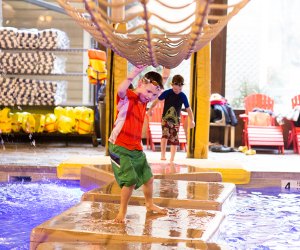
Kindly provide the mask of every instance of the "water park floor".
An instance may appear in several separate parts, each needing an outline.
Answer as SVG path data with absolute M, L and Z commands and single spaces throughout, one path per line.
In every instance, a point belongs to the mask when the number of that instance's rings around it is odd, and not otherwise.
M 247 155 L 241 152 L 213 152 L 209 151 L 207 159 L 203 159 L 187 158 L 187 153 L 179 150 L 176 154 L 174 163 L 178 166 L 196 166 L 201 168 L 205 171 L 212 171 L 222 176 L 223 182 L 229 182 L 238 185 L 248 185 L 248 187 L 259 187 L 278 186 L 285 187 L 288 183 L 292 184 L 294 188 L 300 189 L 300 155 L 293 152 L 293 150 L 285 150 L 285 154 L 278 154 L 278 150 L 257 149 L 255 155 Z M 56 142 L 38 143 L 37 144 L 8 142 L 2 144 L 2 149 L 0 146 L 0 168 L 6 172 L 14 171 L 17 176 L 16 170 L 19 174 L 27 170 L 36 172 L 36 178 L 31 177 L 32 180 L 36 180 L 41 177 L 46 178 L 60 178 L 59 173 L 59 166 L 79 165 L 79 168 L 84 165 L 91 165 L 96 166 L 103 163 L 110 164 L 109 157 L 105 157 L 105 148 L 101 146 L 95 147 L 90 143 L 74 142 L 66 144 L 63 140 L 61 143 Z M 160 160 L 160 152 L 158 146 L 156 153 L 148 149 L 144 145 L 144 151 L 150 164 L 161 164 L 161 166 L 168 166 L 170 154 L 167 148 L 166 161 Z M 47 170 L 48 175 L 37 174 Z M 1 179 L 6 180 L 6 177 L 2 175 Z M 69 170 L 65 167 L 64 172 Z
M 177 151 L 175 158 L 175 164 L 185 166 L 196 166 L 208 171 L 212 171 L 221 176 L 223 181 L 246 187 L 265 187 L 276 186 L 284 187 L 288 184 L 295 188 L 300 189 L 300 155 L 293 152 L 293 150 L 285 150 L 285 154 L 278 154 L 278 150 L 257 149 L 255 155 L 247 155 L 241 152 L 213 152 L 209 151 L 207 159 L 201 159 L 187 158 L 187 153 L 183 151 Z M 36 172 L 36 177 L 31 177 L 33 181 L 39 179 L 40 177 L 53 179 L 59 177 L 59 167 L 66 165 L 79 165 L 79 167 L 85 165 L 100 165 L 104 158 L 104 164 L 110 164 L 109 157 L 105 157 L 105 148 L 101 146 L 95 147 L 90 143 L 85 143 L 75 142 L 66 144 L 63 140 L 61 143 L 56 142 L 38 143 L 34 145 L 27 143 L 18 143 L 10 142 L 4 143 L 0 149 L 0 168 L 6 172 L 14 171 L 20 173 L 27 171 Z M 161 166 L 167 166 L 170 155 L 167 148 L 166 161 L 161 161 L 159 147 L 155 153 L 144 146 L 144 151 L 150 164 L 161 164 Z M 0 178 L 6 180 L 5 174 Z M 39 173 L 46 171 L 43 176 Z M 63 172 L 68 171 L 68 169 L 63 169 Z
M 197 159 L 187 158 L 186 152 L 180 151 L 176 154 L 174 167 L 168 163 L 170 152 L 166 155 L 167 161 L 160 160 L 160 151 L 153 152 L 145 148 L 145 152 L 154 174 L 158 174 L 154 182 L 154 198 L 156 203 L 169 209 L 168 215 L 164 216 L 149 213 L 145 210 L 143 196 L 139 193 L 134 193 L 129 205 L 130 205 L 125 226 L 111 222 L 117 213 L 120 190 L 112 180 L 109 157 L 105 157 L 105 148 L 100 146 L 95 147 L 87 143 L 41 143 L 35 144 L 6 142 L 0 149 L 0 168 L 4 173 L 1 178 L 5 180 L 5 172 L 19 172 L 11 176 L 18 180 L 18 174 L 24 172 L 29 168 L 32 173 L 31 178 L 35 179 L 38 173 L 44 174 L 43 170 L 48 169 L 47 173 L 55 177 L 60 174 L 66 177 L 75 176 L 80 176 L 80 185 L 90 190 L 83 195 L 80 203 L 36 227 L 31 231 L 30 240 L 30 249 L 96 249 L 94 244 L 103 244 L 113 249 L 126 248 L 129 240 L 135 242 L 131 244 L 141 244 L 145 247 L 136 249 L 151 249 L 144 244 L 153 245 L 158 244 L 156 249 L 160 249 L 163 244 L 170 244 L 170 250 L 174 244 L 180 249 L 180 244 L 185 244 L 183 249 L 228 249 L 214 243 L 220 227 L 235 191 L 234 184 L 252 187 L 285 186 L 287 182 L 291 185 L 299 185 L 300 175 L 299 163 L 300 155 L 294 153 L 290 150 L 286 150 L 284 156 L 276 151 L 259 151 L 253 155 L 249 155 L 239 152 L 218 153 L 208 152 L 208 159 Z M 200 180 L 206 173 L 214 177 L 221 174 L 223 182 Z M 96 189 L 87 188 L 93 182 L 99 184 L 99 180 L 109 184 Z M 75 247 L 74 239 L 84 245 Z M 210 173 L 204 172 L 205 168 L 209 169 Z M 76 164 L 80 165 L 78 174 Z M 69 172 L 70 163 L 73 173 Z M 179 180 L 177 173 L 181 174 Z M 124 245 L 113 245 L 119 243 Z
M 5 143 L 0 146 L 0 165 L 5 166 L 18 166 L 57 167 L 60 163 L 73 157 L 81 157 L 85 158 L 105 155 L 105 148 L 101 146 L 95 147 L 88 143 L 68 143 L 68 146 L 63 142 L 61 143 L 39 143 L 34 146 L 29 143 Z M 209 151 L 208 155 L 208 159 L 198 159 L 203 162 L 210 161 L 223 162 L 239 164 L 246 170 L 250 172 L 273 172 L 300 173 L 300 155 L 295 153 L 291 150 L 285 150 L 285 154 L 278 154 L 277 150 L 256 150 L 256 155 L 246 155 L 243 153 L 239 152 L 217 153 Z M 146 153 L 148 160 L 160 163 L 168 163 L 169 152 L 167 152 L 167 161 L 161 161 L 159 148 L 155 153 L 144 146 L 144 152 Z M 178 151 L 175 157 L 175 163 L 182 164 L 192 159 L 187 157 L 186 152 Z
M 0 148 L 0 165 L 6 165 L 33 166 L 42 167 L 40 166 L 56 167 L 61 162 L 76 156 L 82 156 L 84 157 L 105 155 L 105 148 L 101 146 L 95 147 L 88 143 L 69 143 L 66 146 L 65 142 L 59 143 L 40 143 L 34 146 L 29 143 L 4 143 Z M 293 172 L 300 173 L 300 169 L 299 165 L 300 155 L 295 153 L 291 150 L 285 150 L 285 154 L 278 154 L 276 150 L 257 150 L 255 155 L 246 155 L 240 152 L 219 153 L 211 152 L 208 153 L 208 159 L 198 159 L 201 161 L 211 160 L 221 162 L 235 162 L 241 164 L 243 168 L 249 171 L 272 172 Z M 156 152 L 146 149 L 145 145 L 144 150 L 148 159 L 152 159 L 160 163 L 160 154 L 159 147 Z M 175 157 L 175 163 L 184 164 L 184 161 L 188 158 L 186 152 L 178 151 Z M 167 152 L 167 161 L 161 161 L 163 163 L 168 163 L 169 152 Z

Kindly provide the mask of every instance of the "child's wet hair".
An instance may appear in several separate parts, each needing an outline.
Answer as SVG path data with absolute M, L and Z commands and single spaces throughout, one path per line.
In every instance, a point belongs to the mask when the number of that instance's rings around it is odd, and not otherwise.
M 147 72 L 144 76 L 144 78 L 145 78 L 151 83 L 157 83 L 154 85 L 158 85 L 161 89 L 164 89 L 164 87 L 162 83 L 163 81 L 162 76 L 158 73 L 154 71 L 149 71 L 151 72 Z
M 184 78 L 180 75 L 174 75 L 172 79 L 172 85 L 176 85 L 180 86 L 184 85 Z

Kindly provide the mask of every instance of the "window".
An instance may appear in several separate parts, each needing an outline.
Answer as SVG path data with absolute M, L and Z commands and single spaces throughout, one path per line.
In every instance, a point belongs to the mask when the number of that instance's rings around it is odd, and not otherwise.
M 296 0 L 252 0 L 248 4 L 241 12 L 230 21 L 227 27 L 226 92 L 226 97 L 231 105 L 237 109 L 244 108 L 244 97 L 252 93 L 263 93 L 272 97 L 275 101 L 275 111 L 280 112 L 291 108 L 291 98 L 295 95 L 300 93 L 300 19 L 297 18 L 300 7 L 300 1 Z M 228 3 L 232 4 L 234 0 L 229 0 Z

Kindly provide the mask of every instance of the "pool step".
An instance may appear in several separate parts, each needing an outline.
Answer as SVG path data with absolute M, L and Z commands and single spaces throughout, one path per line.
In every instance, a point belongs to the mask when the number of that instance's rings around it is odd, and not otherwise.
M 196 245 L 198 249 L 221 249 L 215 244 L 211 245 L 215 248 L 208 248 L 208 243 L 218 231 L 219 226 L 224 218 L 224 213 L 216 211 L 206 211 L 198 209 L 168 208 L 168 215 L 160 215 L 147 212 L 144 206 L 129 205 L 125 224 L 119 223 L 115 223 L 113 220 L 118 213 L 119 205 L 113 203 L 83 201 L 59 215 L 33 229 L 30 238 L 30 249 L 44 249 L 42 246 L 45 242 L 52 242 L 73 244 L 77 242 L 87 244 L 105 244 L 107 245 L 121 243 L 126 245 L 131 243 L 138 244 L 157 244 L 162 247 L 166 244 L 172 244 L 173 248 L 180 245 Z
M 157 205 L 169 208 L 188 208 L 195 209 L 212 210 L 228 212 L 226 210 L 229 206 L 232 197 L 235 196 L 236 190 L 235 185 L 231 183 L 205 182 L 164 179 L 155 179 L 153 185 L 153 197 L 154 201 Z M 108 202 L 119 203 L 121 190 L 116 181 L 114 181 L 100 188 L 97 188 L 84 193 L 81 200 L 87 201 Z M 144 206 L 145 201 L 142 189 L 134 190 L 134 191 L 130 200 L 130 204 L 135 205 L 140 205 Z
M 183 165 L 178 163 L 171 165 L 161 161 L 159 162 L 155 159 L 148 159 L 154 174 L 159 178 L 164 178 L 163 175 L 168 175 L 168 178 L 201 181 L 219 181 L 230 182 L 236 184 L 246 184 L 250 182 L 250 172 L 244 169 L 242 164 L 235 161 L 219 161 L 203 159 L 198 159 L 186 158 Z M 65 179 L 80 180 L 81 176 L 81 171 L 83 167 L 89 166 L 97 168 L 104 166 L 106 167 L 111 164 L 109 156 L 81 157 L 73 157 L 60 163 L 57 168 L 57 175 L 59 179 Z M 105 171 L 111 171 L 110 169 Z
M 64 242 L 48 242 L 42 243 L 38 245 L 37 250 L 58 250 L 56 249 L 65 250 L 104 250 L 131 249 L 154 249 L 161 250 L 159 249 L 168 250 L 180 249 L 191 250 L 197 249 L 214 250 L 219 250 L 222 248 L 218 244 L 212 243 L 191 243 L 187 242 L 169 243 L 162 243 L 128 242 L 110 242 L 109 247 L 105 238 L 102 242 L 96 243 L 78 242 L 74 243 Z

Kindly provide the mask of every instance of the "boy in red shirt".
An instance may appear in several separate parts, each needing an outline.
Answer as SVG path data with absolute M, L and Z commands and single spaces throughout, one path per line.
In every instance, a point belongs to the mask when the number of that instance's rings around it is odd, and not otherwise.
M 133 191 L 143 185 L 143 189 L 147 211 L 163 214 L 167 214 L 167 210 L 154 205 L 152 196 L 153 192 L 153 175 L 150 167 L 147 161 L 142 145 L 142 130 L 146 109 L 147 103 L 157 98 L 163 88 L 161 74 L 152 71 L 145 74 L 143 78 L 138 81 L 138 87 L 132 90 L 128 89 L 132 81 L 144 68 L 135 68 L 128 78 L 122 82 L 118 88 L 117 103 L 117 115 L 112 132 L 109 139 L 109 151 L 112 163 L 112 166 L 116 180 L 121 188 L 121 193 L 120 208 L 117 216 L 114 222 L 123 223 L 126 216 L 128 203 Z

